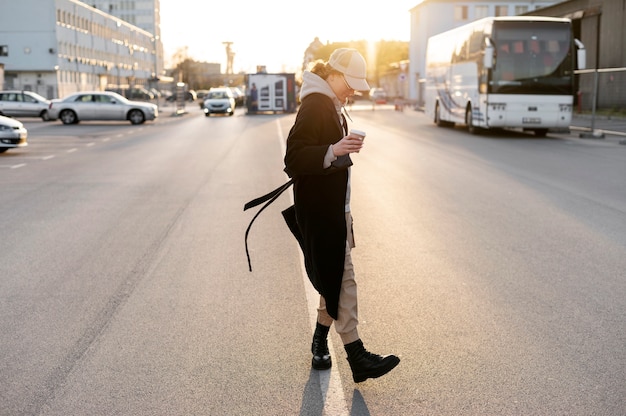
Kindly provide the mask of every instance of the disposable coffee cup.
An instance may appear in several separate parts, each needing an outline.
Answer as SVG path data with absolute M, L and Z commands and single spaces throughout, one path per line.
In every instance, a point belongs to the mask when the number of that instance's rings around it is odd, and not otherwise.
M 366 135 L 367 134 L 363 131 L 355 129 L 351 129 L 350 132 L 351 134 L 359 136 L 359 137 L 362 141 L 365 137 Z

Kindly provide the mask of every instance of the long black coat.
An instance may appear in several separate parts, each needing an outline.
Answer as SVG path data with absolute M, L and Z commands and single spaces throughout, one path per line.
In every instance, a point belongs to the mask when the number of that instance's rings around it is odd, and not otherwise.
M 296 120 L 289 133 L 285 158 L 285 172 L 294 179 L 294 197 L 297 226 L 301 235 L 301 242 L 308 276 L 316 290 L 325 298 L 327 311 L 332 318 L 337 319 L 339 298 L 344 266 L 347 230 L 346 225 L 345 208 L 348 177 L 347 169 L 351 162 L 348 156 L 341 158 L 329 168 L 323 169 L 324 157 L 330 145 L 339 141 L 345 134 L 333 102 L 328 96 L 318 93 L 314 93 L 303 98 Z

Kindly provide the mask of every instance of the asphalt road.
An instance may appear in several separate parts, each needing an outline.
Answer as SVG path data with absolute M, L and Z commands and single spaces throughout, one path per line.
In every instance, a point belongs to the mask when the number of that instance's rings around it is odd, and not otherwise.
M 243 204 L 285 182 L 281 157 L 294 114 L 246 116 L 241 109 L 232 117 L 204 117 L 196 107 L 175 118 L 165 108 L 158 121 L 134 127 L 127 123 L 84 123 L 74 126 L 28 120 L 29 147 L 0 154 L 0 415 L 626 415 L 626 148 L 616 140 L 583 140 L 575 132 L 539 138 L 511 131 L 472 136 L 460 128 L 437 128 L 419 112 L 354 106 L 351 127 L 367 131 L 365 149 L 352 160 L 352 206 L 356 244 L 353 255 L 359 286 L 360 333 L 368 350 L 399 355 L 402 363 L 384 378 L 353 384 L 340 339 L 331 331 L 332 371 L 310 370 L 310 344 L 316 297 L 303 273 L 297 244 L 282 222 L 280 211 L 290 204 L 290 194 L 284 194 L 256 220 L 249 239 L 253 273 L 248 272 L 243 236 L 255 210 L 242 212 Z

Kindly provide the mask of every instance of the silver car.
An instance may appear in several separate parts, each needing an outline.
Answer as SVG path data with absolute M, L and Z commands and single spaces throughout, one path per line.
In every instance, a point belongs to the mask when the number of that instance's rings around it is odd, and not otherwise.
M 234 113 L 235 107 L 236 105 L 234 95 L 230 88 L 211 88 L 205 97 L 203 111 L 208 118 L 211 114 L 220 113 L 228 114 L 231 117 Z
M 88 121 L 93 120 L 102 121 L 119 120 L 123 121 L 127 120 L 134 124 L 141 124 L 148 120 L 155 120 L 158 116 L 158 107 L 150 103 L 135 101 L 131 101 L 120 95 L 114 92 L 102 91 L 85 91 L 72 94 L 63 99 L 56 99 L 51 101 L 48 112 L 50 119 L 53 120 L 59 119 L 65 124 L 76 124 L 82 121 Z
M 22 147 L 27 146 L 27 136 L 28 134 L 22 123 L 15 119 L 3 116 L 0 116 L 0 154 L 12 148 Z
M 40 117 L 45 121 L 49 120 L 48 114 L 49 100 L 38 94 L 30 91 L 7 90 L 5 91 L 0 91 L 0 115 L 15 117 Z

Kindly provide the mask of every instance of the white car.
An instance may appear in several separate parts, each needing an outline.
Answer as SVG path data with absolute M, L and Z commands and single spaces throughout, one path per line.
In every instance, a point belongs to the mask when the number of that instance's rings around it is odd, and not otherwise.
M 371 100 L 377 104 L 385 104 L 387 101 L 387 95 L 386 91 L 382 88 L 372 88 L 369 95 Z
M 17 120 L 4 116 L 0 116 L 0 154 L 12 148 L 15 148 L 27 146 L 27 131 L 23 124 Z
M 30 91 L 10 90 L 0 91 L 0 115 L 15 117 L 41 117 L 43 121 L 48 121 L 48 108 L 51 101 L 38 94 Z
M 65 124 L 76 124 L 82 121 L 87 121 L 94 120 L 101 121 L 114 120 L 129 121 L 133 124 L 141 124 L 148 120 L 155 120 L 158 116 L 158 108 L 155 104 L 138 101 L 131 101 L 120 95 L 114 92 L 104 91 L 85 91 L 72 94 L 65 98 L 52 100 L 49 107 L 48 114 L 51 120 L 59 119 Z
M 203 111 L 208 118 L 211 114 L 218 113 L 223 113 L 233 116 L 236 105 L 234 95 L 230 88 L 211 88 L 205 97 Z

